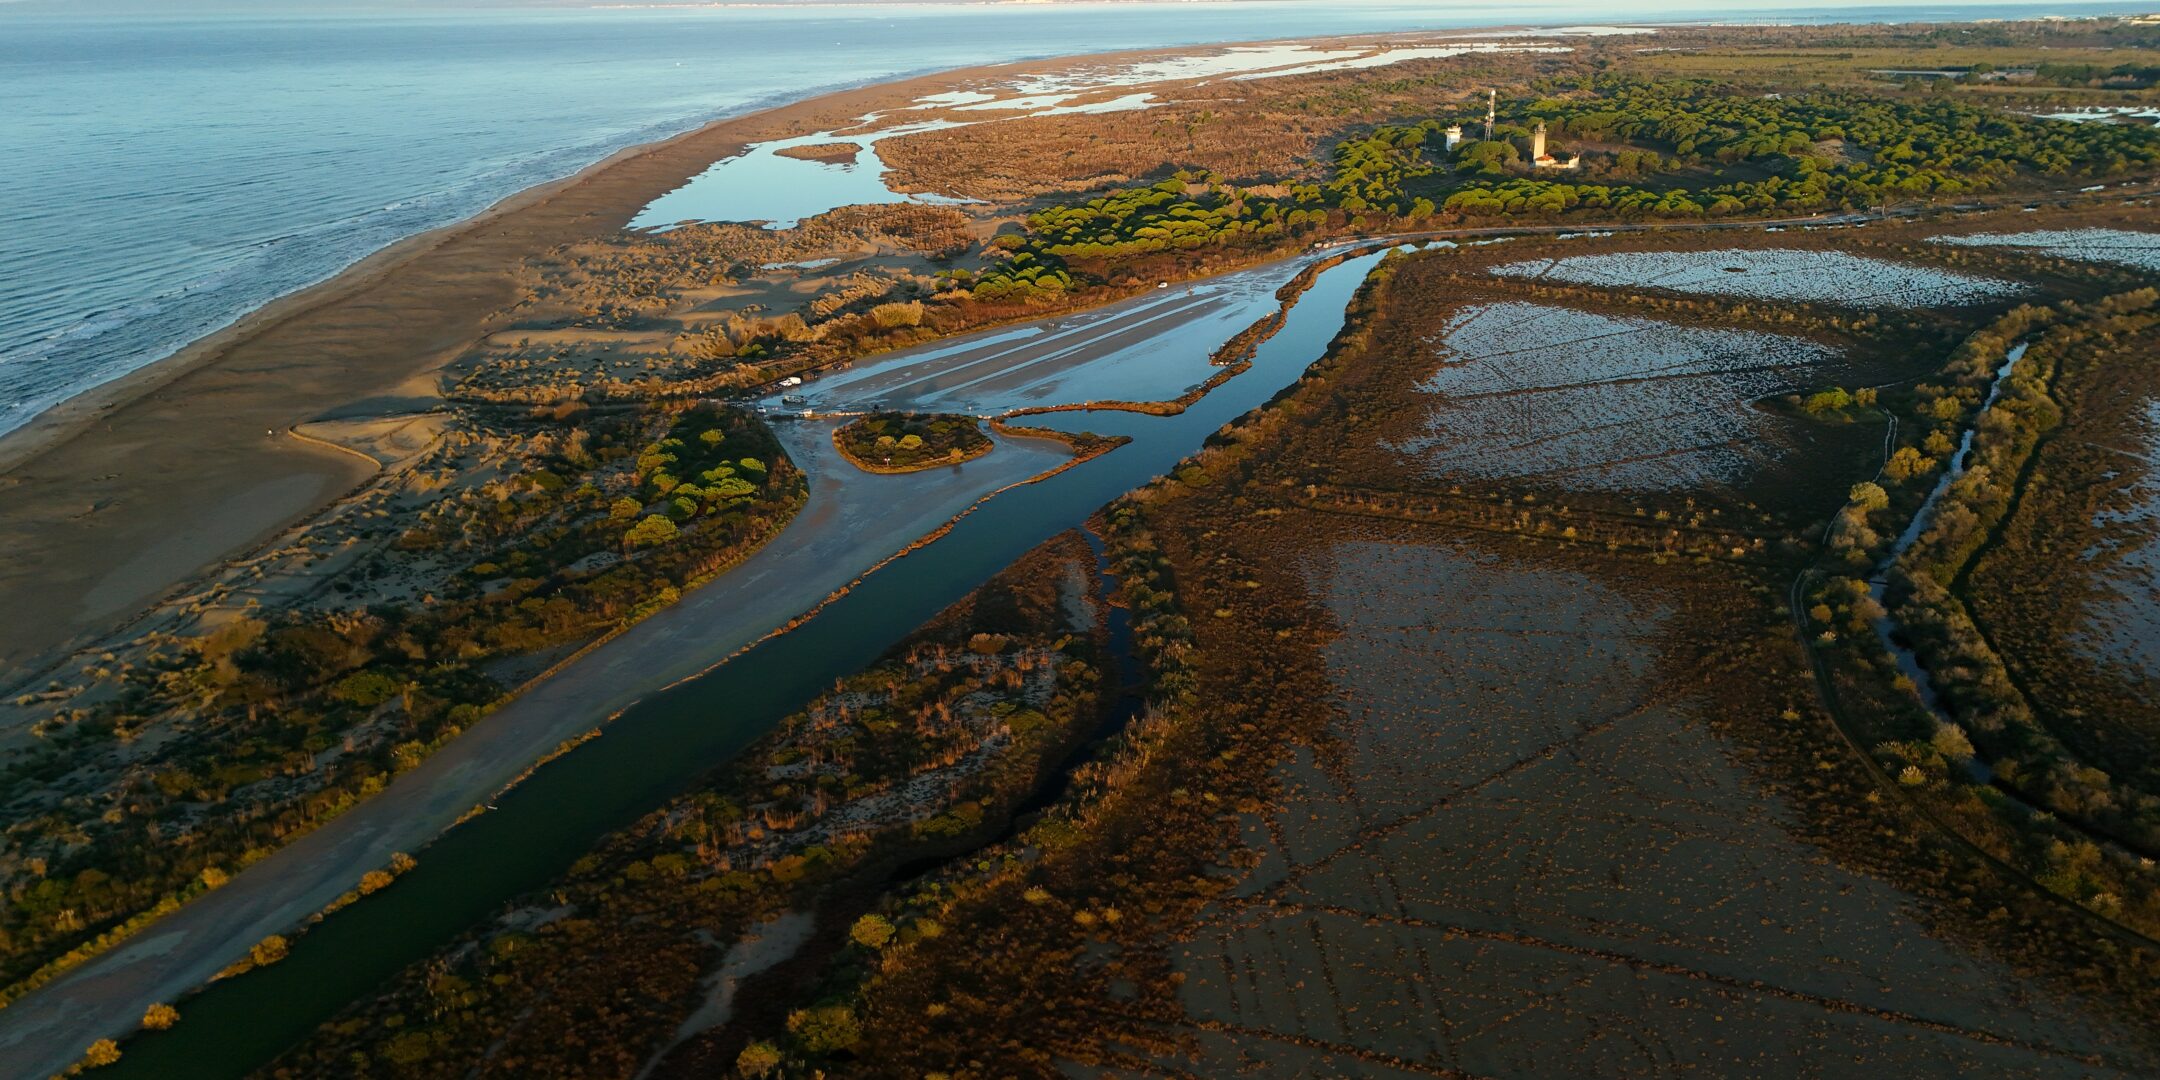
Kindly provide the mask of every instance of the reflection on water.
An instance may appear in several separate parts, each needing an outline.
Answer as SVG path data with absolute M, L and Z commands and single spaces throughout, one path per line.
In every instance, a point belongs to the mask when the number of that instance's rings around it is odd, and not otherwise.
M 895 126 L 881 131 L 859 134 L 826 131 L 752 145 L 739 154 L 716 163 L 683 185 L 646 205 L 629 223 L 629 228 L 662 231 L 687 223 L 721 221 L 761 222 L 774 229 L 792 228 L 798 221 L 844 206 L 914 201 L 940 203 L 963 202 L 934 194 L 894 192 L 885 180 L 889 168 L 878 155 L 875 144 L 887 138 L 964 126 L 954 121 L 930 120 Z M 779 151 L 848 142 L 861 148 L 852 162 L 838 163 L 786 156 Z
M 823 378 L 799 393 L 803 404 L 819 412 L 932 411 L 988 416 L 1023 408 L 1116 400 L 1153 401 L 1174 399 L 1217 373 L 1209 358 L 1230 338 L 1277 308 L 1276 293 L 1293 278 L 1301 262 L 1293 259 L 1204 281 L 1151 291 L 1112 306 L 1019 327 L 984 332 L 894 353 Z

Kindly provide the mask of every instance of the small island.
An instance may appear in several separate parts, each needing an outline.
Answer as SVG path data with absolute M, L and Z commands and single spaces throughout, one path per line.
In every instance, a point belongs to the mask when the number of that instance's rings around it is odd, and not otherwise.
M 834 432 L 834 444 L 849 461 L 867 472 L 887 474 L 909 473 L 942 465 L 958 464 L 986 454 L 994 445 L 971 417 L 945 414 L 871 413 L 851 421 Z
M 777 148 L 772 152 L 779 156 L 796 159 L 813 161 L 834 165 L 854 165 L 863 146 L 852 142 L 830 142 Z

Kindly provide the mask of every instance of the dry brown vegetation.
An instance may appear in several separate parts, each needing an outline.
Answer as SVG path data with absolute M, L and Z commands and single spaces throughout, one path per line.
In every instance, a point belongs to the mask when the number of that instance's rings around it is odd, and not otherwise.
M 969 847 L 996 833 L 1057 758 L 1094 729 L 1108 703 L 1101 665 L 1104 635 L 1092 554 L 1077 534 L 1067 533 L 1029 555 L 922 628 L 872 669 L 843 680 L 732 764 L 591 852 L 546 893 L 519 899 L 437 961 L 408 970 L 386 993 L 332 1022 L 266 1072 L 271 1076 L 632 1076 L 665 1045 L 695 1059 L 741 1045 L 725 1022 L 734 1007 L 773 1024 L 780 990 L 837 955 L 848 959 L 911 939 L 855 921 L 883 876 L 911 860 Z M 715 991 L 699 975 L 762 934 L 778 941 L 759 963 L 780 969 L 778 986 L 727 998 L 673 1041 L 669 1039 Z M 792 969 L 783 966 L 798 948 L 806 954 Z
M 2160 788 L 2160 687 L 2149 664 L 2152 593 L 2148 552 L 2155 541 L 2152 403 L 2160 398 L 2160 371 L 2140 360 L 2160 353 L 2160 342 L 2149 327 L 2141 334 L 2067 356 L 2049 390 L 2065 421 L 2042 441 L 2000 536 L 1975 564 L 1968 583 L 1973 611 L 2049 724 L 2079 755 L 2152 791 Z
M 773 1032 L 775 1047 L 844 1075 L 1050 1075 L 1060 1071 L 1370 1075 L 1789 1070 L 1794 1062 L 1840 1060 L 1856 1067 L 2070 1074 L 2148 1068 L 2160 1053 L 2139 1019 L 2150 1006 L 2154 958 L 2096 932 L 2013 873 L 1975 857 L 1885 791 L 1822 710 L 1782 603 L 1790 575 L 1814 553 L 1810 527 L 1842 501 L 1832 482 L 1793 494 L 1777 465 L 1752 469 L 1730 485 L 1632 495 L 1652 520 L 1724 514 L 1790 534 L 1746 559 L 1590 532 L 1602 518 L 1552 502 L 1596 506 L 1610 494 L 1478 484 L 1383 467 L 1396 425 L 1433 405 L 1415 389 L 1434 369 L 1428 338 L 1447 310 L 1481 299 L 1436 285 L 1453 256 L 1442 254 L 1383 268 L 1384 315 L 1362 318 L 1300 389 L 1113 513 L 1115 546 L 1156 675 L 1159 712 L 1132 732 L 1122 754 L 1000 860 L 981 861 L 901 898 L 895 922 L 934 921 L 945 932 L 883 957 L 850 1005 L 862 1028 L 852 1054 Z M 1928 371 L 1987 309 L 1836 333 L 1843 371 L 1894 384 Z M 1853 438 L 1788 443 L 1793 469 L 1867 475 L 1880 459 L 1880 426 L 1856 423 Z M 1696 301 L 1659 315 L 1697 326 L 1782 325 L 1780 312 Z M 1368 485 L 1352 500 L 1315 482 L 1339 469 Z M 1630 508 L 1608 519 L 1644 530 Z M 1418 501 L 1456 514 L 1403 512 Z
M 789 1064 L 857 1072 L 1047 1073 L 1060 1062 L 1209 1071 L 1247 1060 L 1322 1071 L 1543 1070 L 1571 1060 L 1623 1072 L 1651 1063 L 1749 1070 L 1807 1054 L 1851 1052 L 1878 1064 L 2049 1070 L 2151 1064 L 2150 1047 L 2109 1027 L 2111 1007 L 2150 1005 L 2145 954 L 2119 954 L 2009 871 L 1943 842 L 1838 742 L 1778 611 L 1790 572 L 1822 552 L 1825 522 L 1878 460 L 1883 416 L 1949 402 L 1904 448 L 1941 459 L 1927 438 L 1970 418 L 1973 384 L 1922 384 L 1970 329 L 2011 301 L 1954 310 L 1873 310 L 1490 278 L 1488 264 L 1580 249 L 1528 239 L 1388 264 L 1384 306 L 1362 309 L 1335 361 L 1111 521 L 1159 704 L 1116 761 L 1080 770 L 1073 799 L 1020 841 L 891 901 L 892 939 L 849 946 L 804 1021 L 761 1015 L 714 1038 L 697 1060 L 723 1063 L 756 1029 Z M 504 328 L 443 369 L 451 406 L 400 437 L 324 426 L 323 438 L 404 470 L 343 508 L 344 526 L 232 571 L 294 613 L 346 605 L 333 592 L 425 600 L 447 567 L 364 568 L 433 515 L 532 525 L 515 507 L 589 410 L 736 392 L 874 352 L 1070 307 L 1303 246 L 1313 235 L 1421 222 L 1325 204 L 1293 234 L 1091 263 L 1076 254 L 1079 285 L 991 301 L 941 272 L 1010 267 L 1019 236 L 978 248 L 1033 200 L 1203 169 L 1187 189 L 1259 204 L 1329 175 L 1331 150 L 1376 123 L 1467 113 L 1483 87 L 1586 101 L 1591 71 L 1640 47 L 1624 38 L 1562 55 L 1421 60 L 1374 72 L 1164 87 L 1152 111 L 1014 120 L 885 141 L 899 187 L 992 199 L 988 206 L 847 206 L 781 231 L 724 223 L 588 240 L 534 258 Z M 295 1060 L 463 1072 L 484 1052 L 517 1072 L 624 1072 L 682 1014 L 709 947 L 692 930 L 740 931 L 775 898 L 706 860 L 694 890 L 654 860 L 709 847 L 663 814 L 596 855 L 575 883 L 603 918 L 526 911 L 469 939 L 484 944 L 344 1019 Z M 1454 357 L 1506 373 L 1476 392 L 1434 384 L 1452 318 L 1505 304 L 1610 329 L 1644 352 L 1671 336 L 1731 335 L 1689 365 L 1729 365 L 1738 341 L 1775 342 L 1781 358 L 1754 371 L 1599 372 L 1577 387 L 1549 359 L 1626 352 L 1564 333 L 1526 356 Z M 2004 607 L 2020 670 L 2098 755 L 2133 763 L 2148 737 L 2135 682 L 2066 658 L 2063 624 Z M 2090 298 L 2140 283 L 2135 271 L 1993 249 L 1926 245 L 1938 224 L 1786 234 L 1779 247 L 1841 251 L 2022 281 L 2040 296 Z M 1807 31 L 1749 30 L 1771 80 L 1852 82 L 1877 50 L 1934 48 L 1920 32 L 1861 28 L 1848 52 L 1777 62 Z M 1868 658 L 1837 675 L 1862 706 L 1911 722 L 1886 669 Z M 90 677 L 25 703 L 49 716 L 96 704 L 134 657 Z M 1731 31 L 1671 31 L 1667 67 L 1725 63 Z M 1599 251 L 1706 251 L 1756 241 L 1706 235 L 1610 238 Z M 2029 603 L 2062 582 L 1987 562 L 1979 579 Z M 1421 800 L 1446 785 L 1408 850 L 1388 813 Z M 2064 224 L 2149 222 L 2150 206 L 2054 214 Z M 491 676 L 513 682 L 547 660 L 536 637 Z M 1783 1034 L 1743 1046 L 1723 1037 L 1726 1012 Z M 1829 943 L 1854 922 L 1893 928 L 1844 955 Z M 1366 879 L 1300 896 L 1288 885 L 1351 867 Z M 2046 468 L 2089 478 L 2096 463 L 2066 445 Z M 1536 432 L 1518 445 L 1461 437 L 1481 424 Z M 1463 1014 L 1408 1041 L 1396 1034 L 1454 1001 Z M 1859 406 L 1810 410 L 1814 393 L 1868 388 Z M 841 843 L 833 881 L 885 848 Z M 1566 905 L 1586 895 L 1625 915 L 1620 929 Z M 2118 507 L 2095 479 L 2061 506 Z M 793 120 L 842 131 L 855 116 L 812 110 Z M 214 673 L 225 648 L 215 632 L 191 646 Z M 2050 49 L 2136 45 L 2075 37 L 2048 32 Z M 831 162 L 857 149 L 838 141 L 790 153 Z M 1919 482 L 1889 491 L 1883 515 L 1911 509 Z M 1426 948 L 1450 961 L 1394 982 Z M 778 812 L 790 830 L 818 816 L 791 802 Z M 455 508 L 419 510 L 435 489 L 456 492 Z M 2084 532 L 2031 541 L 2062 550 Z

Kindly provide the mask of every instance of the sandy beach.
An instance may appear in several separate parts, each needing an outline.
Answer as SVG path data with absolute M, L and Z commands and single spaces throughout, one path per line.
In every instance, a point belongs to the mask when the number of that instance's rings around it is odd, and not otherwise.
M 0 438 L 0 547 L 14 556 L 0 566 L 0 605 L 41 615 L 0 626 L 0 694 L 41 684 L 61 657 L 124 631 L 148 609 L 349 494 L 377 471 L 362 454 L 296 436 L 293 429 L 319 422 L 412 416 L 441 406 L 449 365 L 515 325 L 514 308 L 534 260 L 569 245 L 615 237 L 644 206 L 753 142 L 854 128 L 871 114 L 886 115 L 950 96 L 955 87 L 1059 78 L 1106 95 L 1206 75 L 1162 60 L 1253 48 L 1260 43 L 1220 42 L 963 68 L 848 89 L 719 120 L 669 139 L 623 150 L 569 177 L 519 192 L 471 219 L 392 244 L 325 282 L 283 297 L 167 358 L 72 398 Z M 1397 34 L 1303 40 L 1306 47 L 1395 46 Z M 1287 57 L 1246 61 L 1246 67 L 1294 61 Z M 971 121 L 1021 114 L 953 114 Z M 1145 70 L 1161 69 L 1135 81 L 1116 72 Z
M 69 648 L 111 631 L 191 579 L 337 500 L 375 472 L 363 459 L 291 436 L 291 428 L 321 419 L 424 411 L 440 400 L 434 371 L 504 325 L 499 315 L 514 299 L 525 260 L 565 244 L 616 233 L 643 205 L 752 141 L 846 122 L 1001 69 L 966 69 L 843 91 L 719 121 L 664 141 L 625 150 L 570 177 L 513 195 L 473 219 L 396 243 L 328 281 L 282 299 L 157 363 L 73 398 L 0 439 L 0 548 L 12 554 L 0 567 L 0 606 L 41 615 L 0 624 L 0 690 L 25 684 Z

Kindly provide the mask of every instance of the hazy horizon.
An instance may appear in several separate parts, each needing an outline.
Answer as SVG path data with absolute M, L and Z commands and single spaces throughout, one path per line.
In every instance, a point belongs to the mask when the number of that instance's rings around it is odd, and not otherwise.
M 1252 5 L 1294 3 L 1298 0 L 644 0 L 330 0 L 140 0 L 0 0 L 0 11 L 64 14 L 95 13 L 187 15 L 239 13 L 301 16 L 331 12 L 374 13 L 416 13 L 519 9 L 624 10 L 717 7 L 847 7 L 851 6 L 948 7 L 1157 4 L 1162 5 Z M 1914 9 L 1917 21 L 1925 21 L 1942 6 L 1916 0 L 1817 0 L 1798 8 L 1789 4 L 1719 0 L 1676 0 L 1658 22 L 1694 17 L 1781 13 L 1789 16 L 1796 10 L 1827 13 L 1862 10 Z M 2037 7 L 2097 16 L 2159 10 L 2150 6 L 2095 0 L 2065 0 L 2061 3 L 2036 5 L 2029 0 L 1964 0 L 1958 7 Z M 1525 4 L 1513 22 L 1537 23 L 1543 10 L 1567 11 L 1571 4 Z M 1442 12 L 1452 7 L 1475 8 L 1477 4 L 1433 4 L 1425 0 L 1374 0 L 1378 3 Z

